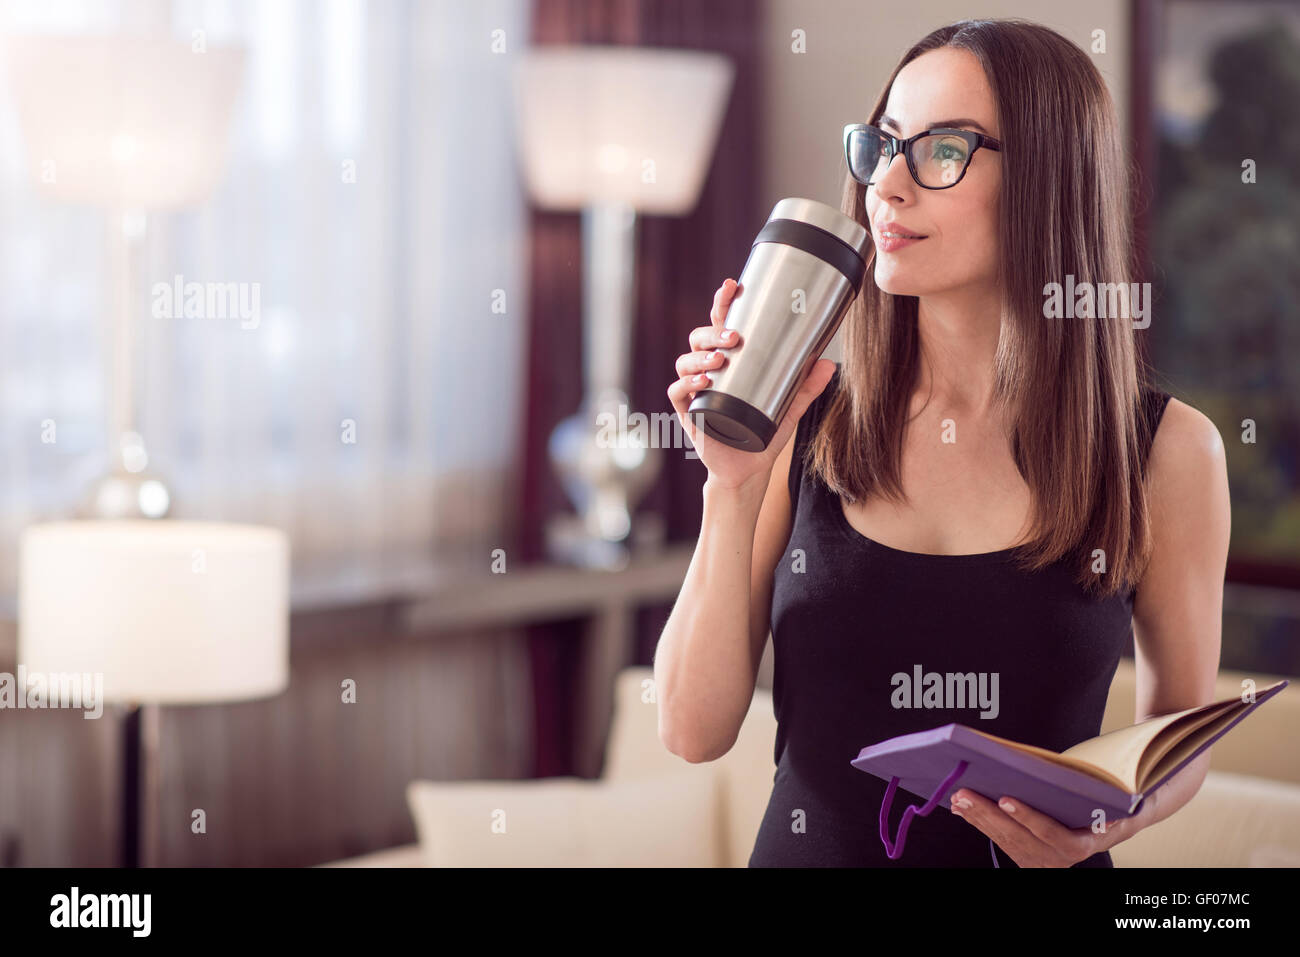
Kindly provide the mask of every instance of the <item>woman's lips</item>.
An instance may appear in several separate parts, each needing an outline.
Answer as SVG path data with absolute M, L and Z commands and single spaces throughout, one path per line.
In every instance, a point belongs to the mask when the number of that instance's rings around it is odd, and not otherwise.
M 926 236 L 912 237 L 895 236 L 883 232 L 876 243 L 877 249 L 883 252 L 894 252 L 924 240 Z

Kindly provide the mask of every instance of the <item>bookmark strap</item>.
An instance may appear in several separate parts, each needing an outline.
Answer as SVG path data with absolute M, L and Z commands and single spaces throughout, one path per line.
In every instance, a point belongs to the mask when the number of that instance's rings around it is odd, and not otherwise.
M 888 858 L 896 860 L 902 856 L 908 827 L 913 816 L 927 816 L 937 805 L 938 800 L 964 772 L 968 766 L 968 761 L 960 760 L 956 767 L 939 785 L 923 806 L 919 808 L 911 804 L 904 810 L 898 830 L 897 843 L 891 842 L 889 835 L 888 818 L 894 795 L 900 778 L 896 775 L 891 778 L 880 810 L 879 821 L 879 834 L 886 848 Z

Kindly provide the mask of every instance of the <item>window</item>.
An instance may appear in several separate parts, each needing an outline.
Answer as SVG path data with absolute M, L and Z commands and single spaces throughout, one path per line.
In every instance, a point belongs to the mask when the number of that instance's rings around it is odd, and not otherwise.
M 514 157 L 509 70 L 528 38 L 527 0 L 463 3 L 334 0 L 327 2 L 26 3 L 0 0 L 4 34 L 161 30 L 181 40 L 246 48 L 244 87 L 235 105 L 225 174 L 212 197 L 199 208 L 150 216 L 136 314 L 136 419 L 156 469 L 172 488 L 176 517 L 264 522 L 288 529 L 298 560 L 492 540 L 517 442 L 526 304 L 526 204 Z M 61 205 L 37 191 L 8 91 L 0 99 L 0 381 L 3 385 L 0 591 L 15 592 L 17 532 L 32 520 L 70 516 L 108 460 L 106 408 L 110 305 L 103 211 Z M 169 284 L 187 282 L 246 284 L 257 289 L 258 320 L 153 317 L 149 300 L 156 283 Z M 493 52 L 494 30 L 507 47 Z

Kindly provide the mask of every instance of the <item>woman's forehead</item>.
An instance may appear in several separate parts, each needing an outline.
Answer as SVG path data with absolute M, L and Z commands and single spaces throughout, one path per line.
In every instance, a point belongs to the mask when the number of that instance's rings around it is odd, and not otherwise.
M 937 125 L 949 125 L 941 121 L 957 118 L 970 118 L 991 135 L 997 136 L 996 104 L 981 65 L 974 55 L 967 51 L 953 48 L 942 48 L 924 54 L 906 65 L 899 73 L 892 84 L 882 119 L 886 116 L 898 123 L 903 133 L 908 134 Z

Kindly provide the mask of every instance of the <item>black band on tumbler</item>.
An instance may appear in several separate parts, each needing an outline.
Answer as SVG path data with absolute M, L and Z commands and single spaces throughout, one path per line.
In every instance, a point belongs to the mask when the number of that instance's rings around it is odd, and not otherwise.
M 756 237 L 754 245 L 764 242 L 773 242 L 793 246 L 813 255 L 837 269 L 848 278 L 855 293 L 859 290 L 865 274 L 866 264 L 854 248 L 835 235 L 818 227 L 801 221 L 788 219 L 774 219 L 767 222 Z

